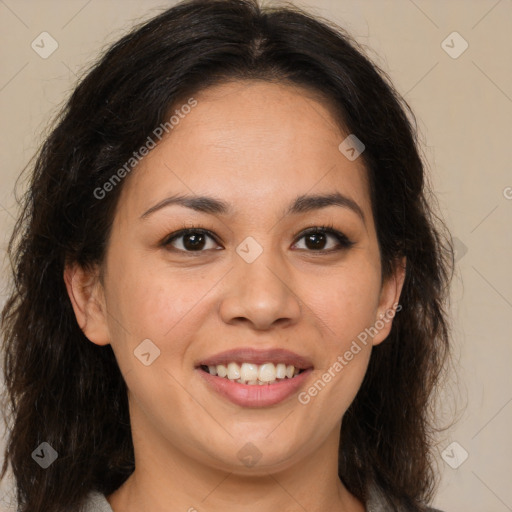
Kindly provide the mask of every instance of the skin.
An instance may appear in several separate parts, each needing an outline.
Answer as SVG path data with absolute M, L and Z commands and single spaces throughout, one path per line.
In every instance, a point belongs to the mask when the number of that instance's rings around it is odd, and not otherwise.
M 90 341 L 99 345 L 111 344 L 127 384 L 137 469 L 122 487 L 107 498 L 115 512 L 208 510 L 271 511 L 365 511 L 362 503 L 349 493 L 337 476 L 337 457 L 341 419 L 358 391 L 367 368 L 372 346 L 381 343 L 390 332 L 391 321 L 314 397 L 304 406 L 293 396 L 276 405 L 262 408 L 238 407 L 210 389 L 197 374 L 196 362 L 225 350 L 243 347 L 286 348 L 310 359 L 315 367 L 302 392 L 323 375 L 350 347 L 355 337 L 398 303 L 404 277 L 404 260 L 392 276 L 382 284 L 379 253 L 365 169 L 361 157 L 351 162 L 337 148 L 347 135 L 341 132 L 327 106 L 305 89 L 256 81 L 227 83 L 207 89 L 195 97 L 198 103 L 124 181 L 105 260 L 95 272 L 70 264 L 64 277 L 79 325 Z M 298 195 L 330 193 L 337 191 L 358 203 L 366 220 L 347 207 L 333 206 L 283 217 L 283 211 Z M 147 210 L 173 194 L 208 195 L 228 202 L 233 210 L 230 216 L 198 212 L 176 204 L 141 217 Z M 192 224 L 214 232 L 218 240 L 206 237 L 202 252 L 185 251 L 185 236 L 166 247 L 160 244 L 168 235 Z M 342 248 L 328 232 L 321 248 L 338 250 L 323 253 L 307 244 L 305 229 L 330 223 L 355 243 L 349 248 Z M 161 350 L 160 356 L 148 367 L 134 357 L 134 349 L 147 338 Z M 249 235 L 264 249 L 254 262 L 248 263 L 234 250 Z M 246 467 L 236 455 L 250 441 L 262 456 L 254 467 Z

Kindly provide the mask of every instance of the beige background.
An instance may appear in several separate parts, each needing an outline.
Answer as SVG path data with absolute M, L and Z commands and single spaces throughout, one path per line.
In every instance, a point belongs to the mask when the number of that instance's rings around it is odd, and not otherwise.
M 511 446 L 512 408 L 511 363 L 512 273 L 509 267 L 511 259 L 512 179 L 510 151 L 512 110 L 512 0 L 302 0 L 299 4 L 344 26 L 363 44 L 369 47 L 370 54 L 391 76 L 395 84 L 416 112 L 441 212 L 458 242 L 457 275 L 453 284 L 453 332 L 459 383 L 446 388 L 444 405 L 447 411 L 466 404 L 459 422 L 442 438 L 437 455 L 442 478 L 435 504 L 447 512 L 512 512 L 512 450 Z M 13 189 L 17 175 L 36 151 L 48 122 L 72 89 L 78 76 L 108 43 L 117 39 L 135 22 L 153 15 L 174 2 L 130 0 L 0 0 L 0 102 L 1 110 L 0 143 L 2 158 L 0 169 L 0 251 L 5 266 L 4 251 L 17 209 Z M 48 59 L 42 59 L 31 47 L 31 43 L 42 32 L 47 30 L 60 46 Z M 470 44 L 457 59 L 448 55 L 440 44 L 455 30 Z M 8 510 L 12 491 L 7 480 L 0 489 L 0 510 Z M 442 457 L 443 450 L 455 441 L 461 446 L 443 452 L 452 465 L 466 450 L 470 457 L 455 470 Z M 452 37 L 447 40 L 452 52 L 460 50 L 462 41 Z M 5 269 L 0 275 L 2 294 L 7 275 Z

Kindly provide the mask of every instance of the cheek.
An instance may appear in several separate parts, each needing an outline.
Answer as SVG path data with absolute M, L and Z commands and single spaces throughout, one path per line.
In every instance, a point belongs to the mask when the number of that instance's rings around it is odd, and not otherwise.
M 330 339 L 333 345 L 341 349 L 367 327 L 374 323 L 379 301 L 380 283 L 380 275 L 370 268 L 361 266 L 360 268 L 350 267 L 326 277 L 320 286 L 318 282 L 313 285 L 307 287 L 308 305 L 325 326 L 324 331 L 328 340 Z
M 123 267 L 116 267 L 110 274 L 110 304 L 118 309 L 119 316 L 132 336 L 153 337 L 162 339 L 192 311 L 208 290 L 208 281 L 197 278 L 197 274 L 192 273 L 188 275 L 182 271 L 168 267 L 145 255 L 135 256 L 125 258 Z
M 379 269 L 366 265 L 354 266 L 333 274 L 320 286 L 311 286 L 308 291 L 308 303 L 322 328 L 322 366 L 316 372 L 315 379 L 311 387 L 307 389 L 301 403 L 312 402 L 323 411 L 323 419 L 329 424 L 334 424 L 344 413 L 357 394 L 366 372 L 371 352 L 371 340 L 364 330 L 374 325 L 379 298 L 380 284 Z
M 148 264 L 150 258 L 130 256 L 122 259 L 124 264 L 109 268 L 107 288 L 109 292 L 107 300 L 109 330 L 111 334 L 111 344 L 116 356 L 118 363 L 124 374 L 133 369 L 138 371 L 142 368 L 146 369 L 135 357 L 136 351 L 143 341 L 149 339 L 156 347 L 157 358 L 151 367 L 174 368 L 184 364 L 190 333 L 198 328 L 197 319 L 204 307 L 202 300 L 212 285 L 205 280 L 171 270 L 154 264 Z
M 366 373 L 371 353 L 371 344 L 357 341 L 357 337 L 346 336 L 343 332 L 343 336 L 332 340 L 331 344 L 325 350 L 326 354 L 322 366 L 316 369 L 310 386 L 298 397 L 301 404 L 308 405 L 321 412 L 319 416 L 326 427 L 332 428 L 343 416 L 353 401 L 359 390 Z
M 112 333 L 112 345 L 119 365 L 131 394 L 138 406 L 163 431 L 167 421 L 166 413 L 171 407 L 176 415 L 183 416 L 190 414 L 197 415 L 197 422 L 201 421 L 201 410 L 196 401 L 183 391 L 181 373 L 190 362 L 187 353 L 191 336 L 198 328 L 198 316 L 204 315 L 204 305 L 201 300 L 211 286 L 206 280 L 198 279 L 164 269 L 153 263 L 148 265 L 149 258 L 126 257 L 122 268 L 118 267 L 109 272 L 109 291 L 108 304 L 117 309 L 109 317 L 109 327 Z M 149 355 L 149 364 L 145 365 L 136 355 L 141 354 L 140 345 Z M 144 340 L 150 340 L 155 347 Z

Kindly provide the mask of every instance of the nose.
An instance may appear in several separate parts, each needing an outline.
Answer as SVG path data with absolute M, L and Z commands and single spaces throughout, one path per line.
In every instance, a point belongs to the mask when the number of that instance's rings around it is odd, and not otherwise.
M 223 321 L 230 325 L 249 323 L 254 330 L 267 330 L 279 325 L 283 327 L 292 325 L 298 321 L 302 310 L 300 300 L 293 288 L 289 273 L 283 265 L 278 265 L 276 258 L 271 258 L 267 251 L 263 252 L 253 263 L 248 263 L 240 258 L 236 261 L 234 270 L 228 274 L 228 282 L 225 293 L 220 305 L 220 314 Z

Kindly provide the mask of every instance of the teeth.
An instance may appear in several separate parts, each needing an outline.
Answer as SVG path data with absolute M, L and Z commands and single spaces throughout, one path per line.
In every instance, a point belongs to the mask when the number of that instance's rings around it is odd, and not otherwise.
M 258 366 L 253 364 L 247 363 L 243 363 L 240 368 L 240 371 L 241 379 L 248 382 L 250 381 L 254 381 L 259 378 L 258 377 Z
M 230 362 L 227 366 L 221 364 L 208 366 L 208 370 L 211 375 L 217 376 L 244 384 L 253 385 L 262 385 L 271 384 L 275 382 L 286 378 L 291 379 L 300 373 L 300 370 L 292 365 L 286 365 L 282 363 L 275 364 L 270 362 L 265 363 L 261 365 L 245 362 L 240 365 L 234 362 Z
M 274 382 L 276 378 L 276 368 L 273 363 L 266 363 L 261 365 L 259 369 L 258 376 L 259 381 L 264 382 Z
M 286 365 L 282 364 L 277 364 L 276 369 L 276 377 L 280 379 L 282 379 L 286 377 Z
M 228 379 L 233 380 L 241 379 L 240 378 L 240 367 L 235 363 L 229 363 L 227 369 L 227 375 Z

